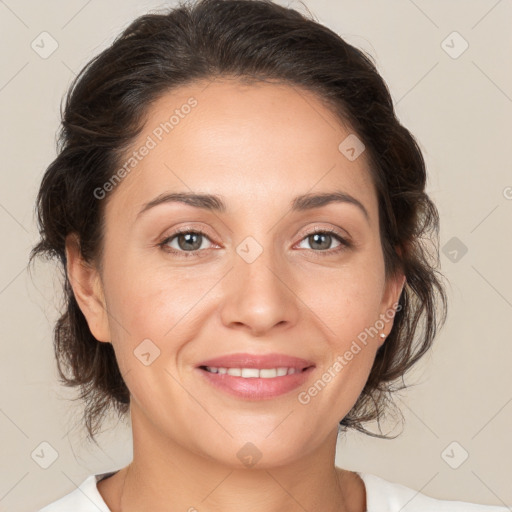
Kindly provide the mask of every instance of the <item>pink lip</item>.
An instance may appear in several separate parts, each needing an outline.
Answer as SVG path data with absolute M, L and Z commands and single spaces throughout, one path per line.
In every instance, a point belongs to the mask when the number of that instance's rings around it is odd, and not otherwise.
M 314 369 L 314 367 L 310 367 L 297 373 L 273 378 L 246 378 L 233 376 L 226 374 L 211 373 L 204 369 L 200 368 L 194 369 L 198 372 L 212 385 L 220 390 L 238 398 L 253 400 L 260 400 L 271 399 L 292 391 L 305 383 Z
M 206 366 L 212 367 L 239 368 L 253 368 L 268 369 L 282 367 L 294 368 L 297 370 L 302 370 L 311 366 L 315 366 L 313 362 L 303 359 L 283 354 L 274 353 L 261 355 L 244 353 L 236 353 L 203 361 L 197 365 L 197 367 Z
M 258 400 L 271 399 L 288 392 L 304 384 L 315 366 L 313 362 L 301 358 L 275 353 L 261 355 L 244 353 L 238 353 L 218 357 L 201 362 L 196 369 L 211 385 L 233 396 L 247 399 Z M 283 367 L 296 368 L 296 373 L 268 379 L 262 378 L 247 378 L 232 376 L 227 374 L 211 373 L 203 368 L 207 366 L 219 368 L 252 368 L 267 369 Z

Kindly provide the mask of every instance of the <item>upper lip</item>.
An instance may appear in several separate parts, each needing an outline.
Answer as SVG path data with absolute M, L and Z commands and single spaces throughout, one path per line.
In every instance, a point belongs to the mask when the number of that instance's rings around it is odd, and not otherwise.
M 202 366 L 228 368 L 252 368 L 267 369 L 283 367 L 294 368 L 298 370 L 302 370 L 311 366 L 315 366 L 313 362 L 300 358 L 277 353 L 263 354 L 235 353 L 206 360 L 198 364 L 198 368 Z

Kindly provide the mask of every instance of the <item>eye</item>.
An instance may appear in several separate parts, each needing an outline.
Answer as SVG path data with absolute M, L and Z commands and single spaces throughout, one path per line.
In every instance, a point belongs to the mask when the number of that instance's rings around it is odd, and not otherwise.
M 316 228 L 314 231 L 308 234 L 302 239 L 301 243 L 308 242 L 312 248 L 319 250 L 314 250 L 316 256 L 322 257 L 323 256 L 328 256 L 339 252 L 351 246 L 351 243 L 344 238 L 334 229 L 326 229 Z M 339 243 L 338 247 L 333 249 L 329 249 L 333 239 L 337 240 Z
M 210 239 L 206 233 L 200 230 L 194 230 L 183 228 L 173 233 L 158 244 L 164 251 L 170 253 L 179 257 L 204 256 L 208 248 L 203 247 L 203 242 Z M 317 228 L 302 238 L 301 243 L 308 240 L 313 248 L 312 250 L 317 257 L 328 256 L 339 252 L 353 245 L 343 237 L 335 229 L 325 229 Z M 337 240 L 339 244 L 335 249 L 329 249 L 333 239 Z M 174 247 L 170 245 L 175 243 Z
M 200 252 L 204 252 L 206 249 L 202 246 L 205 239 L 209 240 L 209 237 L 202 230 L 192 230 L 184 228 L 175 232 L 171 236 L 167 237 L 161 242 L 158 245 L 165 251 L 180 257 L 186 257 L 195 256 Z M 177 246 L 171 248 L 170 244 L 176 240 Z

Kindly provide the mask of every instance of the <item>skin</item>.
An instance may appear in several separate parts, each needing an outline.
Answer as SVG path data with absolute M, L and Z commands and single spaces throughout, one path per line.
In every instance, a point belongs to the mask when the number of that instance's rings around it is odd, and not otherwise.
M 365 385 L 378 348 L 385 342 L 376 335 L 306 406 L 298 402 L 298 393 L 313 385 L 358 336 L 398 301 L 405 279 L 402 273 L 385 282 L 376 191 L 371 181 L 365 152 L 351 162 L 337 148 L 350 132 L 312 92 L 277 83 L 245 84 L 226 78 L 187 85 L 166 94 L 150 107 L 146 125 L 132 147 L 140 148 L 154 129 L 192 96 L 199 104 L 127 175 L 106 200 L 106 228 L 102 271 L 82 261 L 73 236 L 67 240 L 68 272 L 77 299 L 93 334 L 101 342 L 111 342 L 130 394 L 134 457 L 131 464 L 97 486 L 111 511 L 162 510 L 236 511 L 259 512 L 319 510 L 343 512 L 363 512 L 366 508 L 364 482 L 354 473 L 334 466 L 339 421 L 350 411 Z M 306 385 L 271 400 L 246 400 L 229 396 L 198 377 L 195 366 L 206 359 L 235 352 L 264 353 L 277 352 L 312 360 L 316 366 Z M 180 203 L 161 204 L 136 218 L 143 205 L 165 191 L 221 194 L 227 206 L 226 212 L 211 212 Z M 340 191 L 351 194 L 367 208 L 369 219 L 352 203 L 333 203 L 310 211 L 290 212 L 289 202 L 298 194 Z M 194 255 L 187 258 L 170 254 L 157 245 L 181 226 L 207 232 Z M 310 235 L 314 228 L 333 228 L 354 244 L 335 253 L 341 242 L 327 236 L 320 249 Z M 138 345 L 149 337 L 161 354 L 147 367 L 133 354 Z M 249 264 L 235 250 L 250 235 L 264 251 Z M 250 441 L 261 453 L 261 459 L 252 467 L 243 466 L 236 453 Z M 166 245 L 185 254 L 187 245 L 176 237 Z M 388 335 L 393 325 L 390 319 L 380 331 Z

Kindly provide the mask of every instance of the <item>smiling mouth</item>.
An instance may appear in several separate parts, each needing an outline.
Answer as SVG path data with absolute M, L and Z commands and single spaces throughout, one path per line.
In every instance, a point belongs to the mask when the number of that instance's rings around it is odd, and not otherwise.
M 302 362 L 301 366 L 295 367 L 280 366 L 263 368 L 215 367 L 207 365 L 202 365 L 195 367 L 208 384 L 221 391 L 242 400 L 258 401 L 274 399 L 292 392 L 312 378 L 316 365 L 304 367 Z
M 222 367 L 200 366 L 200 369 L 210 373 L 223 375 L 226 374 L 235 377 L 239 377 L 249 379 L 254 378 L 267 379 L 287 376 L 306 371 L 311 366 L 300 369 L 292 367 L 259 368 L 234 368 Z

